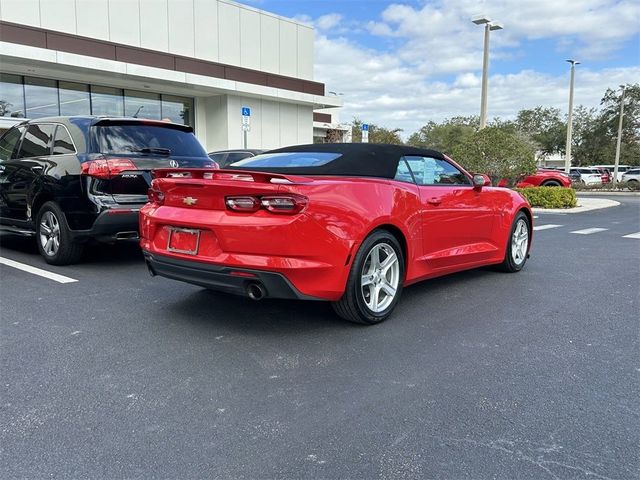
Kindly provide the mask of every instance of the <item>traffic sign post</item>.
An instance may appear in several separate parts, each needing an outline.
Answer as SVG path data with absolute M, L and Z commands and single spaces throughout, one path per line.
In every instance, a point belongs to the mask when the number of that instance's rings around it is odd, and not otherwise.
M 368 143 L 369 137 L 368 139 L 369 133 L 369 125 L 367 124 L 362 124 L 361 130 L 362 134 L 362 143 Z
M 248 141 L 247 135 L 250 130 L 250 121 L 251 111 L 250 107 L 243 106 L 241 109 L 242 121 L 241 126 L 243 134 L 243 141 L 244 149 L 247 149 Z

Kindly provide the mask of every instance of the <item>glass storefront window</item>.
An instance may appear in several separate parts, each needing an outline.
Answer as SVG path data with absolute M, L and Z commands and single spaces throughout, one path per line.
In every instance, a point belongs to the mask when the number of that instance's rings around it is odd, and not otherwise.
M 12 74 L 0 73 L 0 116 L 20 118 L 39 118 L 49 116 L 97 115 L 128 116 L 159 120 L 169 120 L 178 124 L 194 125 L 194 99 L 192 98 L 141 91 L 127 90 L 112 87 L 98 86 L 72 82 L 21 76 Z
M 161 120 L 161 109 L 160 94 L 154 94 L 156 93 L 125 90 L 125 116 L 134 116 L 138 118 Z
M 96 86 L 91 86 L 91 97 L 92 115 L 101 115 L 124 116 L 123 90 L 110 87 Z
M 189 98 L 169 95 L 162 95 L 162 119 L 168 119 L 175 123 L 189 125 L 193 125 L 193 99 Z
M 89 86 L 84 84 L 60 81 L 59 88 L 60 114 L 65 116 L 80 115 L 90 115 L 91 109 Z
M 26 104 L 26 116 L 31 119 L 52 116 L 58 116 L 59 112 L 58 95 L 56 81 L 53 80 L 29 77 L 24 77 L 24 88 Z
M 24 92 L 23 88 L 22 77 L 18 75 L 6 74 L 2 73 L 0 76 L 0 116 L 13 117 L 20 118 L 24 117 Z

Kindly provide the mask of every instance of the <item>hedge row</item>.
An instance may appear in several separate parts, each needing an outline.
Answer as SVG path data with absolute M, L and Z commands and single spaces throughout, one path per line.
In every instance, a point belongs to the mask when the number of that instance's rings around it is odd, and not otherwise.
M 577 206 L 577 201 L 575 192 L 572 188 L 550 187 L 529 187 L 515 190 L 522 194 L 529 202 L 532 207 L 549 208 L 571 208 Z

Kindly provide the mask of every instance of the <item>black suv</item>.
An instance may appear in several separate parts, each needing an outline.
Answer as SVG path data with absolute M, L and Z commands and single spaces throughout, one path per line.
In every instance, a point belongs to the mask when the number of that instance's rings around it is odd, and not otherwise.
M 14 126 L 0 138 L 0 230 L 36 237 L 39 250 L 48 263 L 62 265 L 77 262 L 82 253 L 84 243 L 89 239 L 108 241 L 138 238 L 138 211 L 146 202 L 152 169 L 171 167 L 190 167 L 213 168 L 217 166 L 209 157 L 194 135 L 191 127 L 159 121 L 128 118 L 83 116 L 79 117 L 54 117 L 28 121 Z
M 221 168 L 225 168 L 231 164 L 244 159 L 252 157 L 265 152 L 267 150 L 255 149 L 236 149 L 234 150 L 224 150 L 209 152 L 209 157 L 218 164 Z

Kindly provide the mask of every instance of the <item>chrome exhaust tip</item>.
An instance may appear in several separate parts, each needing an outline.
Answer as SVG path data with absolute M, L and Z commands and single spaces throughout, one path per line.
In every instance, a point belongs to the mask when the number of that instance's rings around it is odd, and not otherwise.
M 123 232 L 118 232 L 115 236 L 116 240 L 135 240 L 139 239 L 139 236 L 137 231 L 127 231 Z
M 247 284 L 246 291 L 249 298 L 255 301 L 259 301 L 266 296 L 266 291 L 263 285 L 259 283 L 253 283 Z

